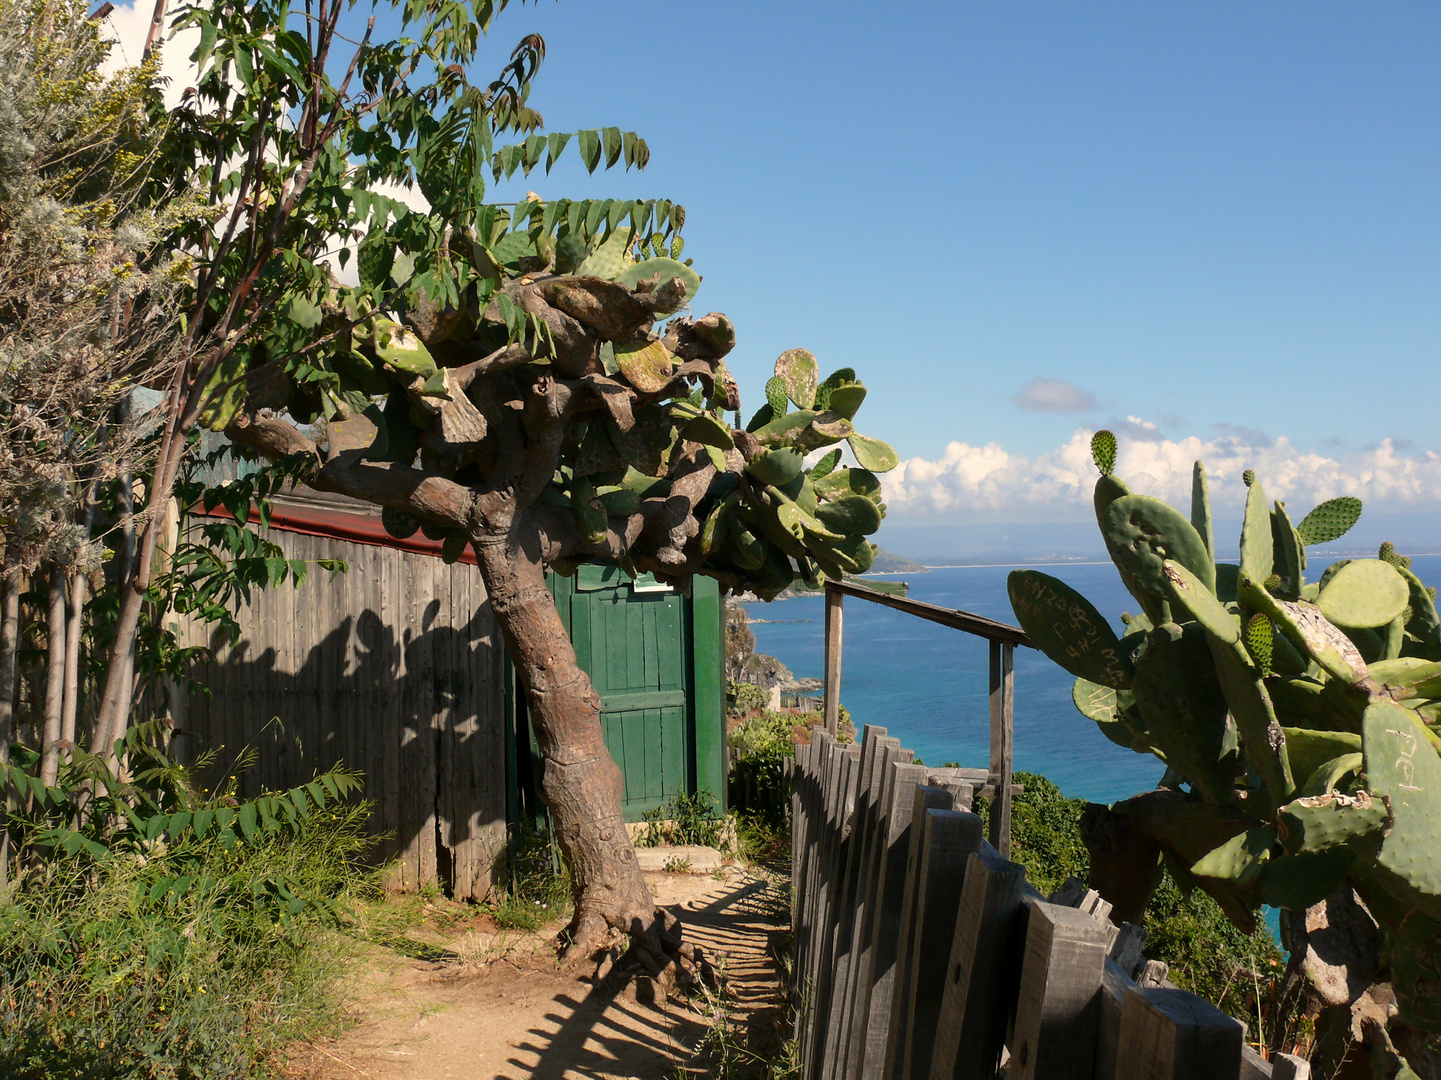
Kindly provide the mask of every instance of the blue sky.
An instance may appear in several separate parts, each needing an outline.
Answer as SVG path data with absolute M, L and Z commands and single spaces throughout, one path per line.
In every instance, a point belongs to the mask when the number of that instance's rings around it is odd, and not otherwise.
M 524 33 L 540 31 L 549 51 L 532 99 L 552 131 L 611 124 L 641 132 L 653 151 L 647 172 L 587 177 L 575 163 L 496 190 L 495 195 L 669 197 L 687 205 L 687 252 L 706 279 L 696 307 L 728 312 L 739 328 L 736 368 L 749 411 L 778 352 L 799 345 L 815 351 L 824 369 L 853 365 L 870 388 L 862 429 L 894 443 L 907 463 L 891 483 L 892 514 L 913 520 L 1070 518 L 1084 513 L 1088 433 L 1109 424 L 1122 435 L 1121 471 L 1160 495 L 1179 496 L 1192 455 L 1207 457 L 1226 499 L 1235 499 L 1240 469 L 1256 466 L 1276 493 L 1304 503 L 1346 491 L 1400 512 L 1441 509 L 1441 433 L 1436 422 L 1441 343 L 1441 85 L 1436 74 L 1441 8 L 1433 4 L 702 4 L 564 0 L 508 9 L 490 35 L 495 68 Z

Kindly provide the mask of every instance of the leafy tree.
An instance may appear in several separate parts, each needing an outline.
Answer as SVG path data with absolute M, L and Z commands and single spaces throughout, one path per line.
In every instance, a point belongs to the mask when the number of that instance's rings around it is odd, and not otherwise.
M 213 3 L 183 8 L 179 22 L 200 28 L 198 82 L 169 120 L 169 189 L 206 191 L 219 217 L 180 235 L 197 268 L 182 373 L 171 387 L 152 499 L 170 491 L 187 429 L 198 420 L 272 459 L 302 467 L 311 486 L 382 504 L 390 531 L 444 537 L 447 559 L 473 547 L 547 760 L 541 786 L 572 868 L 577 906 L 569 934 L 574 955 L 588 954 L 616 931 L 635 933 L 653 950 L 675 936 L 655 909 L 638 870 L 621 815 L 621 777 L 602 741 L 598 698 L 579 666 L 543 579 L 546 565 L 568 573 L 580 560 L 601 559 L 681 585 L 697 572 L 771 596 L 795 580 L 864 571 L 874 554 L 865 537 L 881 523 L 879 472 L 897 463 L 891 447 L 856 433 L 852 420 L 866 392 L 848 368 L 821 381 L 814 357 L 800 349 L 780 357 L 762 409 L 742 429 L 737 385 L 723 364 L 736 336 L 724 314 L 685 315 L 701 279 L 682 256 L 684 208 L 666 200 L 540 200 L 509 206 L 484 202 L 488 181 L 530 172 L 573 146 L 587 168 L 644 167 L 650 151 L 637 135 L 614 128 L 541 135 L 541 117 L 526 104 L 545 43 L 526 36 L 491 83 L 471 84 L 467 72 L 500 4 L 405 3 L 405 37 L 375 44 L 368 31 L 344 65 L 332 58 L 341 6 Z M 337 286 L 323 258 L 339 238 L 357 238 L 358 287 Z M 805 468 L 808 453 L 847 440 L 859 467 L 840 469 L 838 449 Z M 430 204 L 416 212 L 384 192 L 413 181 Z
M 87 598 L 101 582 L 107 546 L 117 551 L 120 566 L 133 564 L 129 475 L 145 459 L 144 428 L 126 412 L 131 393 L 142 382 L 166 378 L 174 365 L 175 296 L 183 273 L 155 244 L 194 204 L 153 202 L 144 190 L 154 156 L 151 119 L 153 64 L 105 78 L 98 71 L 109 49 L 81 4 L 0 1 L 0 385 L 0 733 L 0 765 L 7 759 L 17 720 L 34 723 L 43 753 L 37 769 L 46 783 L 55 783 L 63 748 L 73 745 L 85 675 L 81 644 Z M 22 644 L 21 597 L 31 587 L 38 621 L 45 628 L 43 679 L 18 679 Z

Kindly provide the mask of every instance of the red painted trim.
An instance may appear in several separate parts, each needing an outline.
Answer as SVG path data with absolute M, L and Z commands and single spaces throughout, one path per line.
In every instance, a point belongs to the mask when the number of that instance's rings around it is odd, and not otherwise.
M 364 515 L 296 506 L 273 506 L 270 517 L 270 527 L 283 531 L 405 551 L 440 558 L 444 543 L 428 539 L 420 530 L 407 539 L 397 539 L 386 532 L 379 516 Z M 231 512 L 223 506 L 215 506 L 208 513 L 198 505 L 191 509 L 192 513 L 204 516 L 233 518 Z M 476 566 L 474 550 L 467 544 L 458 561 Z

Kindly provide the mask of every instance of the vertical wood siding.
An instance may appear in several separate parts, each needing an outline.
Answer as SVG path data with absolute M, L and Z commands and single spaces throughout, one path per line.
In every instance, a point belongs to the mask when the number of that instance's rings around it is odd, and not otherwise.
M 477 567 L 386 548 L 274 530 L 268 535 L 290 558 L 347 560 L 351 569 L 341 576 L 317 571 L 298 589 L 285 586 L 258 592 L 239 615 L 243 636 L 233 649 L 215 642 L 217 662 L 195 671 L 211 694 L 190 694 L 178 726 L 189 735 L 179 740 L 181 752 L 193 758 L 213 748 L 223 770 L 247 746 L 258 751 L 258 763 L 244 776 L 243 793 L 293 786 L 338 763 L 365 773 L 365 795 L 374 802 L 371 830 L 386 837 L 375 852 L 379 861 L 395 860 L 393 886 L 410 890 L 439 879 L 458 898 L 482 899 L 491 886 L 493 863 L 505 844 L 506 823 L 503 648 Z

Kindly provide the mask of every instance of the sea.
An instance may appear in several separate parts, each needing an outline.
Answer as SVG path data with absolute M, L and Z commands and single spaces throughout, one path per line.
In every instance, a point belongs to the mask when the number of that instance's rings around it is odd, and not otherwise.
M 928 765 L 956 762 L 965 767 L 986 767 L 989 762 L 988 646 L 985 640 L 852 597 L 845 599 L 841 698 L 858 730 L 866 723 L 883 726 Z M 1014 768 L 1047 776 L 1068 796 L 1106 804 L 1154 788 L 1165 768 L 1150 754 L 1136 754 L 1109 741 L 1071 703 L 1072 677 L 1035 649 L 1015 649 Z M 824 599 L 819 594 L 747 606 L 758 652 L 776 656 L 798 679 L 823 677 Z M 1015 624 L 1005 588 L 1011 565 L 938 566 L 925 573 L 886 576 L 885 580 L 905 580 L 914 599 Z M 1110 562 L 1060 562 L 1027 566 L 1053 575 L 1085 595 L 1122 632 L 1120 613 L 1140 611 Z M 1427 583 L 1441 582 L 1441 555 L 1414 556 L 1413 569 Z M 1316 580 L 1332 559 L 1311 557 L 1307 580 Z

